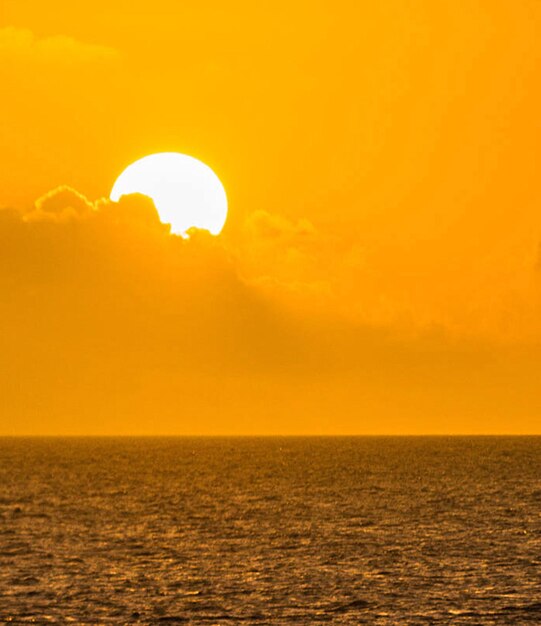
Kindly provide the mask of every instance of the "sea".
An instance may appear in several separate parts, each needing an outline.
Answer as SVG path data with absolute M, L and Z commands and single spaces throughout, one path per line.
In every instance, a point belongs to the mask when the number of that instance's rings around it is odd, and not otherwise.
M 541 624 L 541 437 L 381 437 L 296 438 L 0 438 L 0 624 L 273 624 L 371 624 L 375 625 L 416 624 Z

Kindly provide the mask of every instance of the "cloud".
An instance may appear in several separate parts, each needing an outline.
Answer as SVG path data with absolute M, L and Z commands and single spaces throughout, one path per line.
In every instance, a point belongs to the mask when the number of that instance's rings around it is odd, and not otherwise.
M 316 268 L 318 247 L 335 245 L 309 224 L 263 213 L 249 218 L 245 228 L 252 238 L 236 245 L 196 230 L 188 240 L 175 236 L 159 220 L 153 203 L 143 196 L 124 196 L 119 203 L 102 200 L 92 202 L 73 189 L 63 186 L 41 197 L 31 211 L 0 210 L 0 396 L 2 400 L 1 433 L 170 433 L 246 433 L 501 432 L 509 411 L 514 410 L 516 431 L 533 429 L 531 417 L 540 406 L 530 361 L 540 351 L 502 348 L 481 340 L 467 341 L 450 338 L 442 327 L 430 327 L 407 336 L 392 325 L 364 324 L 343 315 L 334 298 L 316 281 L 280 280 L 272 270 L 271 256 L 279 260 L 278 271 L 295 265 L 287 250 L 295 249 L 309 260 L 299 273 L 307 275 Z M 261 274 L 245 275 L 246 251 L 263 262 Z
M 321 267 L 321 259 L 324 255 L 325 239 L 310 221 L 304 218 L 293 220 L 280 215 L 259 210 L 249 214 L 244 223 L 239 248 L 238 263 L 243 275 L 255 285 L 266 291 L 271 291 L 276 296 L 285 295 L 287 299 L 295 298 L 298 305 L 298 297 L 306 298 L 312 307 L 319 297 L 327 298 L 330 294 L 331 288 L 327 274 Z
M 95 205 L 87 200 L 86 197 L 68 186 L 61 186 L 40 197 L 35 203 L 34 209 L 24 215 L 24 221 L 59 221 L 80 218 L 91 214 L 95 209 Z
M 205 368 L 212 369 L 235 354 L 229 365 L 234 368 L 255 367 L 260 356 L 265 364 L 264 351 L 255 352 L 257 327 L 273 324 L 264 304 L 239 276 L 228 252 L 206 233 L 194 231 L 189 241 L 170 234 L 169 226 L 161 223 L 152 201 L 141 195 L 124 196 L 118 203 L 103 200 L 92 203 L 71 188 L 61 187 L 38 199 L 34 210 L 27 213 L 4 210 L 0 212 L 1 267 L 0 283 L 11 297 L 12 322 L 23 332 L 21 311 L 29 311 L 29 316 L 24 323 L 24 336 L 34 338 L 36 345 L 55 336 L 59 343 L 58 354 L 71 345 L 65 338 L 70 335 L 74 345 L 83 340 L 88 355 L 94 350 L 85 340 L 118 344 L 119 354 L 131 354 L 134 360 L 144 366 L 181 365 L 206 362 Z M 51 323 L 50 331 L 43 335 L 45 319 Z M 272 366 L 273 356 L 269 355 L 268 364 Z
M 8 60 L 26 63 L 59 64 L 67 66 L 80 63 L 93 63 L 99 61 L 110 61 L 116 59 L 118 55 L 117 51 L 111 47 L 81 42 L 69 37 L 61 35 L 38 38 L 29 30 L 9 26 L 0 29 L 0 59 Z
M 304 218 L 294 221 L 283 216 L 272 214 L 266 211 L 258 210 L 249 215 L 245 223 L 245 229 L 249 236 L 256 237 L 258 241 L 273 241 L 277 240 L 297 243 L 302 240 L 307 241 L 316 236 L 316 230 L 312 223 Z

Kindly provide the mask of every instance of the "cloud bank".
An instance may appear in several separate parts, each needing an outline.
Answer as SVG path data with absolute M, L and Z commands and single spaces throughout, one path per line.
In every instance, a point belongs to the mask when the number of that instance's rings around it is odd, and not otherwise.
M 235 244 L 196 230 L 188 241 L 170 234 L 169 227 L 161 223 L 151 200 L 142 196 L 126 196 L 117 204 L 104 199 L 93 203 L 71 188 L 61 187 L 41 197 L 29 211 L 0 209 L 0 326 L 0 393 L 3 405 L 0 429 L 3 433 L 110 434 L 221 434 L 490 432 L 534 430 L 540 403 L 530 361 L 541 353 L 533 343 L 503 347 L 485 340 L 452 337 L 439 325 L 413 331 L 391 324 L 369 324 L 343 312 L 330 272 L 318 282 L 318 247 L 333 245 L 311 224 L 257 211 L 247 218 L 243 238 Z

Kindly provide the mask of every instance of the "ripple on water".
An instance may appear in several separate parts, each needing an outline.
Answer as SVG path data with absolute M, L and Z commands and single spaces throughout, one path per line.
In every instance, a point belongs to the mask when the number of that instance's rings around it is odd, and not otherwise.
M 142 623 L 240 623 L 305 624 L 316 623 L 389 625 L 399 623 L 464 624 L 541 624 L 539 585 L 541 578 L 541 518 L 538 507 L 541 466 L 540 438 L 348 438 L 342 439 L 290 439 L 0 440 L 0 623 Z

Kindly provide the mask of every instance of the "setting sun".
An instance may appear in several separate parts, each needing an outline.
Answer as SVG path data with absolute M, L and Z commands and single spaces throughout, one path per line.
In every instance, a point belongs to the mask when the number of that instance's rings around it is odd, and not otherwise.
M 149 197 L 153 200 L 162 222 L 170 224 L 173 234 L 184 235 L 192 227 L 207 230 L 214 235 L 220 234 L 227 216 L 227 198 L 223 185 L 210 167 L 195 158 L 179 153 L 160 153 L 145 157 L 128 166 L 117 180 L 111 192 L 110 199 L 117 202 L 122 196 L 134 193 L 139 193 Z

